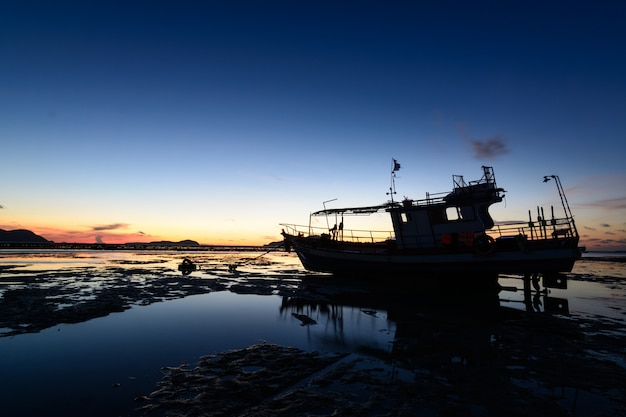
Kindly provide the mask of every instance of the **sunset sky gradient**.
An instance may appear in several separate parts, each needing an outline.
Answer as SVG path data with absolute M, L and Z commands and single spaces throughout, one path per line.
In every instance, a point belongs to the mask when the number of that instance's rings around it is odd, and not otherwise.
M 544 175 L 559 174 L 582 236 L 581 244 L 592 250 L 626 250 L 626 2 L 612 1 L 228 1 L 1 1 L 0 5 L 0 229 L 28 229 L 56 242 L 123 242 L 192 239 L 204 244 L 262 244 L 280 240 L 280 222 L 307 224 L 309 212 L 321 209 L 323 201 L 337 198 L 328 207 L 385 203 L 392 157 L 403 164 L 396 181 L 397 195 L 415 198 L 452 189 L 452 174 L 462 174 L 468 181 L 480 178 L 482 165 L 494 166 L 497 183 L 507 191 L 506 201 L 491 210 L 495 220 L 525 220 L 529 209 L 559 203 L 555 185 L 541 183 Z

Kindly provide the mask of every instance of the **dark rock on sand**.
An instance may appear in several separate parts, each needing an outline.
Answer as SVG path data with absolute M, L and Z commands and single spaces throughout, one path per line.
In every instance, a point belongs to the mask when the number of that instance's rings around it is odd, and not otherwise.
M 614 405 L 590 415 L 624 415 L 624 405 L 619 403 L 626 381 L 619 371 L 600 361 L 581 361 L 581 346 L 569 340 L 568 331 L 562 332 L 550 325 L 541 329 L 540 334 L 555 333 L 540 346 L 526 345 L 526 341 L 497 343 L 490 347 L 477 348 L 469 341 L 464 349 L 459 340 L 452 341 L 452 350 L 447 335 L 434 336 L 423 344 L 427 349 L 418 356 L 419 360 L 406 362 L 401 358 L 388 357 L 386 363 L 356 354 L 338 354 L 324 355 L 279 345 L 261 344 L 204 357 L 193 367 L 164 367 L 164 376 L 156 391 L 142 398 L 143 405 L 139 410 L 147 415 L 215 417 L 288 416 L 304 415 L 315 416 L 421 416 L 529 416 L 538 417 L 571 416 L 571 410 L 558 395 L 573 386 L 577 395 L 613 392 Z M 521 328 L 514 325 L 508 335 L 518 340 Z M 449 355 L 457 351 L 463 358 L 453 361 Z M 564 349 L 554 345 L 555 341 L 565 342 Z

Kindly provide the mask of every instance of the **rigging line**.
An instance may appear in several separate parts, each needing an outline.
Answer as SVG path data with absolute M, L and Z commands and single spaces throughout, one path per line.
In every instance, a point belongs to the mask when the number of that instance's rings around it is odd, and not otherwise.
M 257 256 L 256 257 L 247 259 L 245 262 L 243 261 L 232 263 L 228 265 L 229 270 L 231 271 L 235 271 L 237 267 L 253 261 L 271 252 L 279 249 L 285 246 L 283 245 L 285 244 L 280 244 Z

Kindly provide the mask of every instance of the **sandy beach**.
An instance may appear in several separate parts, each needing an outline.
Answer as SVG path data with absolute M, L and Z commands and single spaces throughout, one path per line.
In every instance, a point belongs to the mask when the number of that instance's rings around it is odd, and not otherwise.
M 234 252 L 185 254 L 174 252 L 141 253 L 70 251 L 24 253 L 3 251 L 0 255 L 0 347 L 43 336 L 51 340 L 54 329 L 57 333 L 146 311 L 153 307 L 175 305 L 186 308 L 198 297 L 231 294 L 231 305 L 245 300 L 249 322 L 255 319 L 254 300 L 272 300 L 279 309 L 273 312 L 293 331 L 315 336 L 321 327 L 335 338 L 348 335 L 348 327 L 369 319 L 379 325 L 370 337 L 386 338 L 382 349 L 370 342 L 336 349 L 310 350 L 306 343 L 278 343 L 271 327 L 259 329 L 267 338 L 243 345 L 224 343 L 229 348 L 213 351 L 196 350 L 194 361 L 181 357 L 179 362 L 161 363 L 151 380 L 131 392 L 127 382 L 112 381 L 106 392 L 123 392 L 125 397 L 116 399 L 115 415 L 257 416 L 264 415 L 424 415 L 615 416 L 626 415 L 626 364 L 624 356 L 626 278 L 623 258 L 583 258 L 569 277 L 569 289 L 540 293 L 530 312 L 520 294 L 521 281 L 512 275 L 500 279 L 505 291 L 476 293 L 451 289 L 442 292 L 414 293 L 401 289 L 337 281 L 303 271 L 294 255 L 284 253 Z M 19 403 L 26 393 L 15 383 L 19 396 L 11 395 L 11 375 L 19 376 L 20 369 L 8 369 L 1 400 L 12 416 L 29 415 L 29 405 Z M 200 268 L 188 275 L 181 274 L 176 266 L 188 255 Z M 565 302 L 568 311 L 554 314 L 547 311 L 549 300 Z M 48 415 L 71 415 L 66 408 L 48 409 Z M 220 318 L 236 333 L 239 328 L 230 316 Z M 72 370 L 72 357 L 57 365 Z M 211 335 L 226 340 L 229 334 Z M 93 391 L 92 399 L 105 394 Z M 9 364 L 12 352 L 3 359 Z

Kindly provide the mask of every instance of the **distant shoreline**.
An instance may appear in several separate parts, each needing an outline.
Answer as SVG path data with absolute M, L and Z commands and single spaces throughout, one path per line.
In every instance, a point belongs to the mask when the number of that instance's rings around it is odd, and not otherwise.
M 264 245 L 226 245 L 204 244 L 184 244 L 177 242 L 126 243 L 122 244 L 91 243 L 69 243 L 39 242 L 25 242 L 21 243 L 11 242 L 0 242 L 0 249 L 43 250 L 134 250 L 142 251 L 147 250 L 178 251 L 251 251 L 274 250 L 284 250 L 282 241 L 269 243 Z M 626 260 L 626 251 L 587 251 L 582 254 L 582 259 L 587 260 Z
M 0 250 L 6 249 L 21 250 L 106 250 L 110 251 L 121 250 L 152 251 L 156 250 L 163 251 L 243 251 L 284 250 L 281 241 L 259 246 L 251 245 L 180 245 L 174 244 L 136 243 L 114 244 L 96 243 L 92 244 L 80 243 L 50 243 L 0 243 Z

